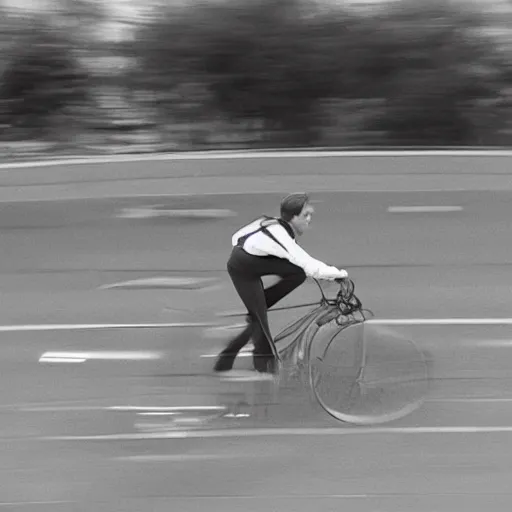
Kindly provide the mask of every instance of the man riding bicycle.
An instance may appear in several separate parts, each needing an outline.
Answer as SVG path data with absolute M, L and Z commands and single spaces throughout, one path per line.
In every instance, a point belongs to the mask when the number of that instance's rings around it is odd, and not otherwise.
M 248 325 L 239 335 L 232 339 L 218 357 L 214 368 L 215 372 L 226 372 L 232 369 L 236 356 L 252 337 L 254 346 L 253 361 L 255 370 L 264 374 L 276 374 L 278 367 L 278 354 L 269 327 L 267 310 L 282 299 L 303 283 L 307 276 L 327 280 L 345 279 L 348 275 L 346 271 L 326 264 L 313 258 L 296 243 L 296 239 L 309 227 L 314 209 L 311 205 L 307 194 L 290 194 L 283 199 L 280 206 L 280 218 L 275 218 L 264 216 L 243 227 L 232 236 L 233 249 L 227 264 L 228 273 L 238 294 L 248 311 Z M 264 289 L 261 277 L 276 274 L 280 279 L 276 284 Z

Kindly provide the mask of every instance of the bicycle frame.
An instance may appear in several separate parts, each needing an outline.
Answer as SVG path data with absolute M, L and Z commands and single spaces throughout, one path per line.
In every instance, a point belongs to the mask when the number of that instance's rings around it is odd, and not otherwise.
M 332 338 L 331 343 L 339 332 L 351 325 L 364 322 L 366 318 L 364 314 L 361 301 L 354 294 L 355 287 L 353 282 L 347 279 L 341 280 L 339 291 L 334 299 L 327 298 L 319 282 L 315 280 L 321 294 L 321 299 L 313 310 L 281 331 L 275 338 L 275 343 L 282 362 L 290 363 L 294 366 L 303 367 L 309 365 L 311 357 L 311 349 L 316 334 L 321 326 L 335 320 L 340 328 Z M 280 349 L 279 342 L 291 336 L 295 338 L 285 347 Z M 324 351 L 324 355 L 329 347 L 328 344 Z

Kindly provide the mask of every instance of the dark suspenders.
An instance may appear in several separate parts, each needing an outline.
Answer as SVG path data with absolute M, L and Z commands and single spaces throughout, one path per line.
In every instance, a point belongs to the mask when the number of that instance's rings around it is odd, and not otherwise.
M 267 228 L 268 225 L 281 224 L 293 239 L 294 237 L 293 233 L 290 227 L 285 224 L 281 219 L 277 219 L 270 217 L 265 216 L 263 220 L 262 220 L 258 229 L 243 236 L 239 238 L 237 242 L 237 246 L 242 248 L 246 240 L 251 236 L 261 231 L 267 236 L 282 247 L 286 252 L 288 252 L 286 248 Z M 276 221 L 274 222 L 270 222 L 266 225 L 262 225 L 266 221 Z

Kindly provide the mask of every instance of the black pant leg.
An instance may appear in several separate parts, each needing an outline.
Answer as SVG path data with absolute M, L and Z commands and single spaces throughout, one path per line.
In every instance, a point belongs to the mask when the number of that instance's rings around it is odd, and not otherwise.
M 216 370 L 227 370 L 231 369 L 237 354 L 248 343 L 252 334 L 254 345 L 254 361 L 256 369 L 265 370 L 269 363 L 277 358 L 277 352 L 270 331 L 267 310 L 303 283 L 306 277 L 304 271 L 300 268 L 283 259 L 274 257 L 258 257 L 247 254 L 241 249 L 235 247 L 228 262 L 228 272 L 235 288 L 247 309 L 250 317 L 250 323 L 243 332 L 230 341 L 221 354 L 216 364 Z M 261 277 L 267 275 L 277 275 L 281 278 L 279 282 L 265 290 L 261 281 Z
M 265 358 L 273 358 L 277 356 L 277 352 L 274 346 L 268 322 L 267 307 L 264 288 L 260 277 L 243 275 L 231 270 L 230 274 L 233 284 L 249 313 L 251 319 L 254 348 L 255 366 L 259 367 L 258 361 L 262 356 Z
M 299 272 L 282 277 L 276 284 L 275 284 L 265 290 L 266 303 L 268 308 L 270 308 L 280 301 L 303 283 L 306 277 L 303 272 Z

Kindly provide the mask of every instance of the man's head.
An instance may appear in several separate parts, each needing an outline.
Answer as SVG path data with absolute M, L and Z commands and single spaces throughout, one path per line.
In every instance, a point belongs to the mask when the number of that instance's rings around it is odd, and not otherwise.
M 281 218 L 290 224 L 294 230 L 295 233 L 300 236 L 309 226 L 314 209 L 310 204 L 308 195 L 304 193 L 295 193 L 287 196 L 282 200 L 280 210 Z

